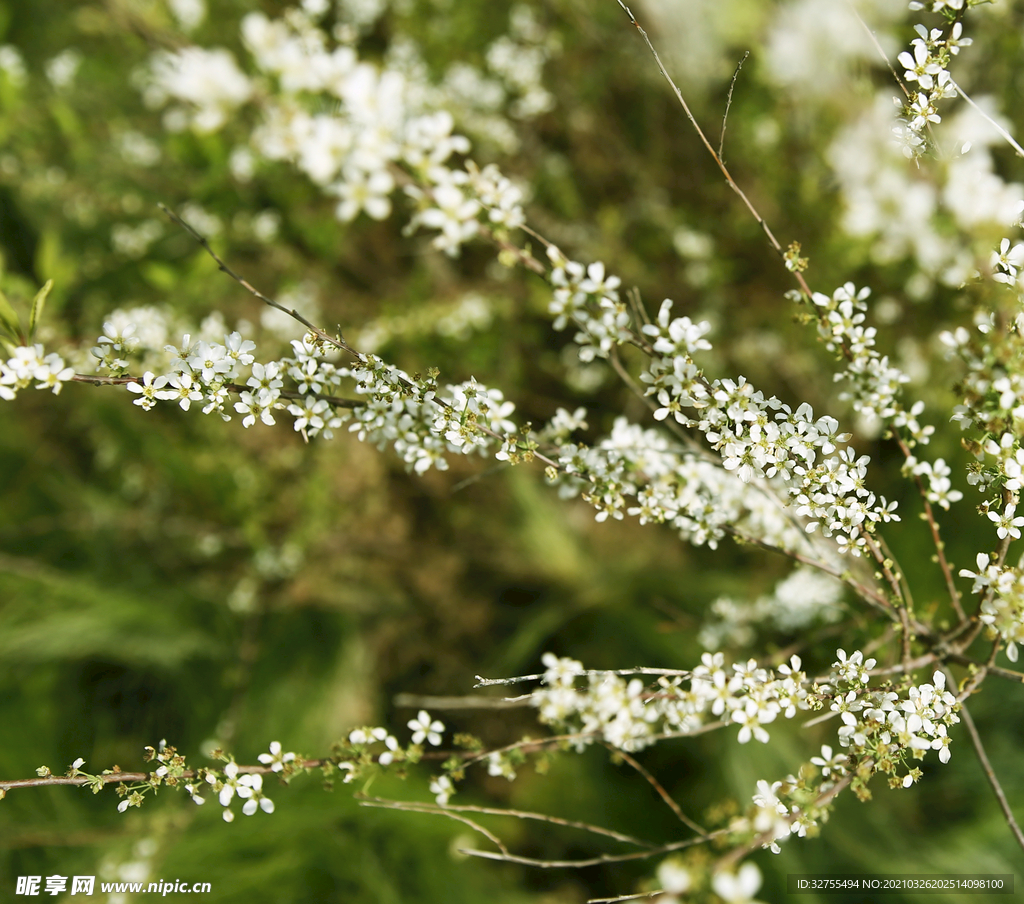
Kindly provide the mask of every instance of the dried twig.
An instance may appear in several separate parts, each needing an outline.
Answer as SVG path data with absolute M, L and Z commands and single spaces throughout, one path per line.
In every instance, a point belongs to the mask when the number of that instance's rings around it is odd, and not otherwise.
M 744 63 L 750 55 L 750 51 L 745 51 L 743 56 L 739 62 L 732 78 L 728 92 L 725 110 L 723 117 L 722 128 L 718 153 L 719 158 L 724 162 L 724 143 L 728 113 L 730 109 L 732 101 L 734 88 L 740 72 Z
M 667 669 L 636 667 L 616 670 L 584 670 L 573 674 L 573 677 L 601 677 L 607 675 L 625 676 L 636 675 L 644 675 L 678 677 L 688 678 L 692 673 L 688 670 Z M 477 682 L 473 688 L 510 685 L 530 681 L 541 681 L 546 676 L 542 673 L 508 678 L 491 679 L 475 676 Z
M 237 282 L 254 296 L 268 305 L 290 316 L 323 341 L 347 352 L 362 361 L 363 356 L 350 347 L 341 336 L 332 336 L 317 327 L 297 311 L 287 308 L 263 294 L 236 272 L 214 251 L 206 238 L 176 213 L 163 204 L 158 204 L 159 208 L 175 223 L 184 229 L 192 236 L 217 264 L 219 269 Z
M 656 844 L 603 827 L 535 812 L 510 809 L 484 807 L 469 805 L 440 805 L 421 802 L 398 801 L 374 797 L 360 799 L 362 806 L 378 807 L 393 809 L 409 809 L 416 808 L 423 812 L 469 812 L 483 815 L 504 816 L 527 820 L 539 821 L 564 827 L 577 829 L 610 838 L 614 840 L 644 848 L 656 848 Z
M 642 775 L 682 823 L 702 836 L 707 836 L 707 831 L 697 823 L 687 817 L 679 805 L 668 793 L 660 783 L 647 769 L 628 753 L 605 741 L 605 745 L 617 757 L 621 759 Z
M 999 781 L 989 760 L 973 720 L 965 705 L 961 703 L 960 715 L 970 737 L 984 772 L 1011 831 L 1020 847 L 1024 850 L 1024 834 L 1016 821 Z M 956 685 L 952 675 L 946 670 L 947 678 Z
M 642 37 L 655 60 L 661 73 L 671 87 L 687 118 L 724 176 L 729 186 L 738 196 L 762 229 L 772 247 L 781 257 L 785 257 L 785 252 L 768 225 L 750 200 L 735 181 L 720 156 L 715 150 L 694 117 L 679 88 L 669 74 L 646 32 L 641 26 L 628 6 L 621 0 L 616 0 Z M 809 299 L 813 294 L 800 271 L 792 271 L 802 291 Z

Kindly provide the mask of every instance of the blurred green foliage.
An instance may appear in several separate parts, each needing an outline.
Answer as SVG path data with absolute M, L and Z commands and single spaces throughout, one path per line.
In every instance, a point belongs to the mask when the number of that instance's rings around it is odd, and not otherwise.
M 585 504 L 559 502 L 530 468 L 493 472 L 477 461 L 454 460 L 451 472 L 410 477 L 395 459 L 347 438 L 307 445 L 286 428 L 249 430 L 165 408 L 143 415 L 120 390 L 71 385 L 57 398 L 28 393 L 0 409 L 0 762 L 3 778 L 28 777 L 44 762 L 57 772 L 81 755 L 88 769 L 141 769 L 141 748 L 165 737 L 200 766 L 214 740 L 248 763 L 272 741 L 317 756 L 355 725 L 386 724 L 399 731 L 412 713 L 391 704 L 395 693 L 468 693 L 475 676 L 534 672 L 545 649 L 581 658 L 589 667 L 693 665 L 702 610 L 720 593 L 753 598 L 786 573 L 785 561 L 733 547 L 693 552 L 659 528 L 595 523 Z M 351 331 L 480 292 L 493 304 L 494 323 L 464 339 L 411 327 L 386 345 L 387 357 L 411 369 L 443 364 L 443 381 L 476 376 L 502 389 L 528 421 L 585 403 L 595 434 L 619 412 L 641 421 L 647 409 L 612 378 L 566 390 L 561 337 L 550 333 L 545 286 L 495 267 L 485 246 L 453 262 L 400 235 L 401 222 L 340 224 L 315 188 L 283 166 L 263 166 L 246 185 L 231 177 L 229 157 L 252 123 L 237 122 L 218 134 L 167 133 L 131 83 L 152 50 L 183 44 L 165 5 L 152 0 L 0 2 L 0 41 L 21 49 L 29 74 L 22 87 L 0 74 L 0 287 L 20 305 L 53 278 L 43 341 L 90 346 L 112 308 L 161 303 L 194 325 L 214 311 L 253 324 L 264 347 L 279 341 L 259 327 L 258 304 L 158 215 L 155 204 L 197 203 L 224 223 L 217 250 L 268 295 L 303 285 L 315 287 L 326 323 Z M 715 366 L 821 410 L 837 407 L 824 353 L 790 315 L 787 276 L 696 140 L 615 2 L 553 1 L 533 6 L 564 47 L 546 71 L 557 109 L 521 129 L 522 151 L 501 164 L 532 186 L 531 223 L 581 259 L 603 260 L 655 308 L 663 295 L 720 324 Z M 0 879 L 9 889 L 19 874 L 114 875 L 125 864 L 144 861 L 151 877 L 213 882 L 212 900 L 258 902 L 578 902 L 598 893 L 630 892 L 650 866 L 536 872 L 454 856 L 467 834 L 459 824 L 358 807 L 345 786 L 325 794 L 314 776 L 272 792 L 278 811 L 224 825 L 214 801 L 202 809 L 169 792 L 122 817 L 112 794 L 57 788 L 11 793 L 0 807 Z M 843 800 L 823 839 L 789 842 L 780 857 L 757 857 L 767 879 L 761 898 L 780 900 L 787 872 L 1009 872 L 1019 859 L 964 737 L 957 736 L 951 765 L 925 764 L 925 779 L 910 793 L 878 788 L 872 805 Z M 840 120 L 834 108 L 813 121 L 763 77 L 756 53 L 740 76 L 729 119 L 727 155 L 778 235 L 803 240 L 817 287 L 870 276 L 876 295 L 899 290 L 907 262 L 880 269 L 837 227 L 836 193 L 821 152 Z M 656 840 L 678 837 L 677 823 L 639 778 L 594 752 L 556 759 L 549 776 L 473 777 L 465 795 L 609 825 Z M 739 748 L 731 735 L 660 746 L 642 760 L 700 818 L 724 796 L 747 802 L 757 779 L 781 777 L 829 737 L 827 729 L 776 731 L 768 748 Z M 509 3 L 419 3 L 386 16 L 364 42 L 371 54 L 398 33 L 414 34 L 436 73 L 458 58 L 474 62 L 507 25 Z M 867 440 L 882 488 L 908 511 L 893 545 L 924 607 L 942 586 L 889 446 Z M 1019 759 L 1024 702 L 1004 687 L 987 687 L 973 708 L 1011 802 L 1024 799 Z M 740 2 L 719 64 L 689 102 L 715 136 L 734 64 L 771 15 Z M 528 856 L 591 856 L 600 846 L 543 825 L 500 824 L 507 840 Z M 278 13 L 286 4 L 213 0 L 194 40 L 239 49 L 237 21 L 252 8 Z M 531 730 L 528 714 L 440 715 L 498 745 Z M 111 229 L 154 220 L 161 235 L 137 258 L 115 250 Z M 966 565 L 975 523 L 964 501 L 949 520 L 951 558 Z M 71 46 L 83 55 L 75 81 L 58 90 L 43 75 L 46 61 Z M 714 243 L 699 277 L 673 241 L 679 229 L 698 230 Z M 159 166 L 130 165 L 115 149 L 128 131 L 160 147 Z M 407 786 L 380 780 L 371 793 L 426 798 L 421 772 Z M 265 210 L 281 216 L 278 237 L 261 242 L 252 223 Z M 933 320 L 956 316 L 958 300 L 940 291 L 928 302 Z M 939 384 L 919 388 L 929 404 L 948 404 L 951 395 Z M 914 332 L 916 315 L 887 329 L 887 343 Z M 854 95 L 880 76 L 865 70 L 850 77 Z M 766 120 L 780 125 L 777 142 L 757 138 Z M 853 629 L 868 637 L 878 628 L 862 619 Z M 963 460 L 951 442 L 934 452 Z M 992 89 L 1014 90 L 1010 73 Z M 769 650 L 794 638 L 766 637 Z

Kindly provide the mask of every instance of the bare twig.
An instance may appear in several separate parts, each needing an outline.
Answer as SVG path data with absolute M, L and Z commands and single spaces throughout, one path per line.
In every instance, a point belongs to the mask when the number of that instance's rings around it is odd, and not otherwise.
M 726 528 L 727 532 L 743 541 L 770 551 L 783 553 L 796 561 L 818 569 L 842 581 L 848 585 L 857 593 L 860 598 L 879 611 L 884 613 L 890 618 L 894 618 L 895 614 L 891 605 L 883 594 L 858 582 L 846 572 L 842 572 L 818 559 L 814 559 L 792 551 L 780 549 L 752 536 L 731 528 Z
M 158 204 L 159 208 L 175 223 L 187 231 L 216 262 L 219 269 L 237 282 L 258 299 L 293 318 L 325 342 L 351 354 L 359 360 L 363 360 L 363 356 L 350 347 L 341 336 L 332 336 L 317 327 L 294 309 L 290 309 L 271 299 L 262 293 L 227 265 L 223 259 L 214 251 L 206 238 L 176 213 L 163 204 Z
M 726 128 L 728 114 L 731 106 L 734 88 L 740 72 L 744 63 L 750 55 L 750 51 L 745 51 L 743 56 L 739 62 L 732 78 L 728 92 L 725 110 L 723 117 L 722 128 L 718 153 L 719 158 L 724 162 L 724 143 Z
M 682 823 L 700 835 L 707 836 L 707 831 L 698 824 L 686 816 L 679 805 L 668 793 L 660 783 L 647 769 L 628 753 L 605 741 L 605 746 L 640 774 L 652 787 Z
M 394 809 L 406 809 L 417 808 L 424 812 L 450 811 L 475 813 L 483 815 L 506 816 L 520 819 L 539 821 L 568 828 L 576 829 L 610 838 L 614 840 L 644 848 L 656 848 L 656 844 L 603 827 L 535 812 L 510 809 L 484 807 L 469 805 L 439 805 L 421 802 L 413 802 L 397 801 L 374 797 L 361 799 L 361 805 Z
M 915 474 L 914 478 L 924 505 L 926 519 L 932 534 L 933 541 L 937 552 L 937 559 L 945 579 L 951 602 L 960 622 L 964 622 L 967 617 L 962 607 L 961 596 L 945 554 L 944 543 L 941 538 L 939 526 L 936 520 L 922 480 L 920 475 Z M 905 458 L 909 459 L 912 454 L 909 447 L 900 435 L 893 433 Z
M 482 858 L 548 869 L 553 868 L 583 868 L 606 864 L 642 860 L 695 846 L 728 834 L 730 830 L 726 828 L 718 830 L 706 836 L 668 844 L 646 851 L 617 855 L 604 854 L 596 857 L 576 860 L 545 860 L 514 855 L 506 855 L 467 849 L 463 853 Z
M 401 810 L 405 812 L 415 812 L 441 816 L 461 822 L 485 837 L 500 850 L 503 855 L 509 856 L 508 849 L 499 837 L 478 823 L 456 811 L 464 808 L 443 807 L 423 802 L 394 801 L 376 798 L 361 800 L 359 805 L 374 808 Z
M 968 95 L 964 92 L 956 82 L 950 79 L 950 83 L 961 97 L 991 125 L 995 128 L 1020 157 L 1024 157 L 1024 148 L 994 119 L 988 114 Z
M 438 710 L 446 711 L 463 710 L 496 709 L 519 708 L 529 706 L 532 700 L 532 694 L 511 698 L 500 698 L 477 696 L 440 696 L 418 695 L 403 693 L 395 696 L 393 702 L 396 707 L 400 708 Z
M 983 745 L 972 718 L 965 705 L 961 703 L 960 715 L 969 734 L 983 770 L 1012 833 L 1020 847 L 1024 850 L 1024 834 L 1018 825 L 1001 786 L 988 758 Z M 947 677 L 953 682 L 953 675 L 947 671 Z
M 781 257 L 785 258 L 785 252 L 766 222 L 730 174 L 721 157 L 715 150 L 694 117 L 680 90 L 667 71 L 647 33 L 641 26 L 628 6 L 621 0 L 616 1 L 629 17 L 631 22 L 638 31 L 652 54 L 661 73 L 671 87 L 687 118 L 722 173 L 731 189 L 735 192 L 762 229 L 772 247 Z M 800 271 L 792 271 L 802 291 L 809 299 L 813 294 Z
M 910 98 L 910 92 L 889 59 L 884 49 L 879 42 L 875 33 L 867 24 L 861 16 L 851 0 L 847 0 L 847 5 L 860 22 L 881 58 L 885 63 L 891 74 L 894 80 L 903 92 L 905 97 Z

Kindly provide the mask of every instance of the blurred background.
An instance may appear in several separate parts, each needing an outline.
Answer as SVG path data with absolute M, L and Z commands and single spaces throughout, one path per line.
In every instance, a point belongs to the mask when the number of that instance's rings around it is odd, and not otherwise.
M 249 430 L 167 405 L 143 414 L 120 389 L 70 384 L 59 397 L 26 391 L 0 412 L 0 778 L 28 778 L 43 763 L 59 774 L 78 756 L 89 770 L 142 768 L 142 747 L 167 739 L 199 766 L 217 745 L 249 763 L 273 741 L 315 757 L 355 726 L 384 724 L 404 738 L 415 710 L 395 705 L 396 694 L 470 694 L 475 677 L 533 673 L 548 649 L 594 667 L 693 667 L 713 615 L 770 594 L 790 563 L 731 545 L 693 551 L 665 528 L 595 521 L 586 503 L 559 500 L 536 467 L 494 468 L 482 460 L 454 457 L 450 471 L 411 476 L 397 457 L 340 436 L 307 444 L 285 425 Z M 442 382 L 477 378 L 515 402 L 520 421 L 543 422 L 559 408 L 587 407 L 590 439 L 605 434 L 617 414 L 650 426 L 650 412 L 605 365 L 578 362 L 569 335 L 550 330 L 545 283 L 497 264 L 492 247 L 477 243 L 453 260 L 401 232 L 411 210 L 398 194 L 391 220 L 338 222 L 334 203 L 289 165 L 258 160 L 246 148 L 259 114 L 244 107 L 218 131 L 196 132 L 145 99 L 146 72 L 153 54 L 194 44 L 225 47 L 251 72 L 238 24 L 249 11 L 281 16 L 289 4 L 248 0 L 0 0 L 0 285 L 17 306 L 50 277 L 55 283 L 40 339 L 82 368 L 113 312 L 181 334 L 239 328 L 269 357 L 300 335 L 228 278 L 155 208 L 159 201 L 182 211 L 256 287 L 411 371 L 440 366 Z M 899 478 L 898 451 L 838 399 L 829 357 L 783 296 L 792 282 L 703 149 L 615 0 L 338 0 L 322 27 L 376 62 L 412 44 L 454 108 L 478 163 L 496 162 L 526 190 L 529 223 L 579 261 L 602 260 L 656 312 L 662 298 L 715 326 L 707 373 L 745 376 L 768 393 L 842 417 L 874 464 L 875 489 L 900 500 L 903 523 L 886 534 L 925 612 L 944 592 L 913 497 Z M 854 6 L 893 60 L 926 17 L 889 0 L 845 4 L 822 0 L 638 0 L 635 9 L 716 147 L 731 81 L 741 59 L 723 144 L 727 162 L 783 244 L 802 242 L 812 288 L 830 293 L 847 279 L 870 287 L 881 346 L 914 378 L 908 389 L 941 433 L 928 454 L 948 460 L 965 495 L 944 520 L 951 560 L 964 568 L 986 541 L 957 437 L 943 430 L 955 399 L 933 333 L 965 322 L 993 288 L 960 286 L 1018 216 L 1020 162 L 970 109 L 951 103 L 933 155 L 916 165 L 891 144 L 894 85 Z M 359 809 L 346 785 L 326 793 L 313 775 L 271 792 L 278 810 L 224 824 L 218 810 L 168 792 L 121 816 L 114 795 L 64 787 L 12 793 L 0 805 L 0 880 L 12 892 L 17 875 L 96 875 L 105 879 L 211 881 L 215 902 L 575 902 L 650 888 L 656 863 L 545 872 L 464 858 L 457 848 L 478 844 L 457 824 L 420 815 Z M 758 855 L 764 901 L 782 900 L 788 872 L 1011 872 L 1021 861 L 965 736 L 956 732 L 949 766 L 928 758 L 920 785 L 893 793 L 879 783 L 869 804 L 842 799 L 822 838 L 789 840 L 780 856 Z M 555 758 L 547 776 L 525 769 L 516 781 L 472 774 L 460 799 L 548 812 L 666 841 L 680 837 L 676 820 L 639 777 L 595 750 Z M 733 732 L 662 745 L 639 757 L 692 814 L 715 824 L 748 804 L 757 780 L 783 778 L 835 737 L 832 728 L 782 727 L 767 747 L 736 745 Z M 1020 126 L 1022 8 L 1003 1 L 971 12 L 954 76 L 988 111 Z M 839 636 L 865 644 L 882 630 L 859 610 L 844 607 L 840 621 L 789 631 L 763 624 L 721 642 L 735 658 L 799 648 L 809 674 L 829 665 Z M 1011 804 L 1023 804 L 1024 690 L 990 680 L 972 708 Z M 541 858 L 584 857 L 607 849 L 591 839 L 539 824 L 493 821 L 515 851 Z M 470 730 L 496 746 L 537 730 L 528 711 L 435 713 L 454 731 Z M 427 800 L 425 774 L 376 781 L 371 793 Z M 492 47 L 511 33 L 534 68 L 499 65 Z

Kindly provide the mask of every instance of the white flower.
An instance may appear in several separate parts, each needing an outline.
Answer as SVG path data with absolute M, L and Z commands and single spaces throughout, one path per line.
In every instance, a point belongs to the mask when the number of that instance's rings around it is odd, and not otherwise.
M 838 776 L 845 775 L 845 766 L 848 761 L 847 755 L 841 753 L 834 756 L 831 746 L 823 745 L 821 749 L 821 757 L 811 757 L 810 762 L 820 767 L 824 778 L 834 774 Z
M 976 559 L 978 572 L 973 572 L 965 568 L 959 571 L 960 576 L 972 578 L 974 582 L 971 593 L 976 593 L 985 587 L 989 585 L 995 574 L 998 569 L 989 565 L 990 559 L 990 555 L 983 553 L 978 553 Z
M 167 376 L 156 377 L 153 373 L 147 371 L 143 376 L 142 382 L 132 382 L 127 384 L 127 389 L 131 392 L 137 393 L 141 396 L 133 402 L 147 411 L 153 408 L 157 400 L 160 396 L 158 391 L 167 384 Z
M 997 512 L 989 511 L 986 516 L 997 525 L 997 534 L 1001 540 L 1009 536 L 1018 540 L 1021 536 L 1020 526 L 1024 526 L 1024 516 L 1014 517 L 1016 505 L 1012 503 L 1007 505 L 1002 515 Z
M 715 893 L 727 904 L 762 904 L 752 897 L 758 890 L 762 883 L 762 876 L 757 866 L 750 861 L 741 866 L 737 873 L 718 873 L 712 879 L 712 887 Z
M 441 734 L 445 729 L 444 724 L 437 720 L 432 720 L 427 711 L 421 710 L 418 714 L 417 718 L 408 722 L 408 727 L 413 730 L 412 743 L 421 744 L 425 738 L 432 746 L 440 746 L 442 739 Z
M 168 376 L 166 385 L 170 388 L 156 393 L 157 398 L 165 400 L 177 400 L 182 410 L 189 410 L 192 401 L 199 401 L 203 400 L 203 395 L 190 373 L 179 373 Z
M 336 209 L 336 216 L 345 223 L 355 219 L 361 211 L 365 211 L 373 220 L 384 220 L 391 214 L 391 203 L 389 196 L 394 187 L 394 181 L 388 170 L 378 169 L 368 173 L 356 167 L 345 173 L 345 179 L 334 186 L 330 191 L 342 198 Z
M 269 747 L 269 754 L 266 753 L 258 755 L 259 762 L 265 765 L 270 765 L 272 772 L 282 772 L 285 764 L 292 762 L 296 759 L 296 754 L 292 752 L 282 753 L 282 745 L 277 741 L 273 741 Z
M 684 894 L 690 889 L 693 880 L 689 870 L 677 859 L 671 858 L 662 862 L 659 866 L 656 873 L 659 884 L 664 891 L 670 894 Z
M 36 389 L 51 389 L 55 395 L 60 393 L 63 383 L 72 379 L 75 373 L 73 368 L 65 366 L 63 359 L 55 353 L 48 354 L 42 364 L 35 370 L 34 377 L 38 382 Z
M 230 52 L 220 48 L 209 50 L 196 47 L 187 47 L 177 53 L 159 53 L 152 58 L 152 83 L 147 92 L 147 101 L 153 106 L 159 106 L 169 97 L 184 101 L 196 107 L 191 123 L 197 131 L 206 132 L 220 128 L 226 120 L 230 112 L 247 101 L 252 94 L 253 86 L 247 77 L 242 73 Z
M 210 383 L 221 378 L 231 372 L 233 368 L 233 361 L 229 355 L 226 347 L 215 343 L 211 344 L 201 340 L 193 348 L 187 362 L 193 371 L 200 374 L 203 382 Z
M 453 784 L 448 776 L 441 776 L 432 780 L 429 786 L 429 791 L 435 795 L 437 804 L 444 807 L 454 792 Z
M 276 423 L 271 413 L 276 397 L 270 390 L 260 389 L 255 396 L 247 391 L 240 393 L 240 401 L 236 402 L 234 406 L 236 412 L 246 415 L 243 420 L 243 425 L 247 428 L 254 425 L 257 417 L 266 425 L 271 426 Z
M 239 332 L 235 331 L 225 337 L 225 347 L 228 356 L 239 364 L 245 366 L 252 364 L 254 359 L 252 354 L 249 353 L 257 347 L 252 340 L 243 340 Z

